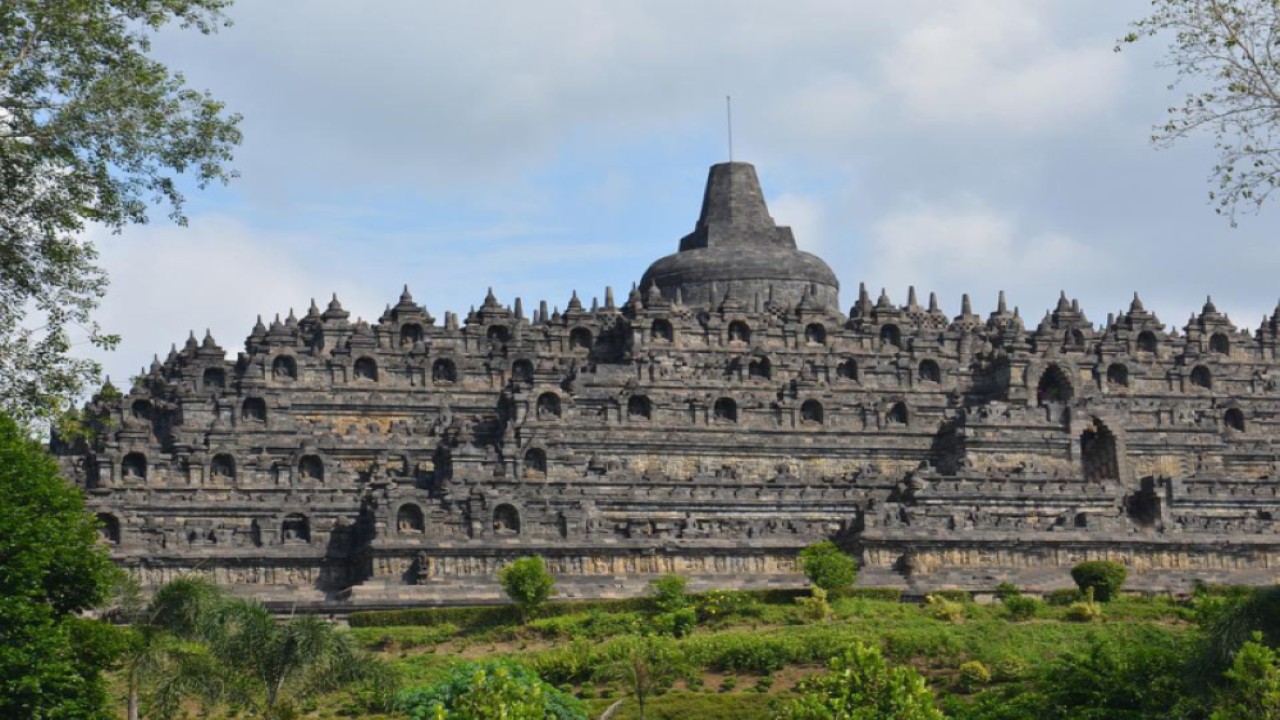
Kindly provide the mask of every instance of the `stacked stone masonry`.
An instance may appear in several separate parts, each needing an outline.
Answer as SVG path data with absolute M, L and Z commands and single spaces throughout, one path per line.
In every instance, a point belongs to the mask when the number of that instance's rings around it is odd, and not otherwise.
M 104 394 L 88 406 L 96 438 L 53 442 L 71 478 L 84 488 L 116 558 L 151 584 L 195 570 L 268 600 L 356 607 L 498 599 L 494 573 L 502 563 L 530 553 L 545 556 L 568 597 L 632 594 L 658 573 L 690 575 L 696 587 L 799 586 L 795 555 L 806 544 L 833 537 L 861 558 L 863 582 L 924 591 L 940 587 L 989 588 L 1004 580 L 1042 589 L 1066 585 L 1070 566 L 1084 559 L 1113 558 L 1131 567 L 1134 588 L 1182 590 L 1194 579 L 1268 584 L 1280 578 L 1280 387 L 1280 308 L 1255 331 L 1238 328 L 1210 302 L 1179 331 L 1169 329 L 1137 299 L 1099 328 L 1066 296 L 1032 328 L 1004 302 L 983 319 L 966 298 L 955 317 L 910 293 L 904 306 L 862 290 L 846 315 L 839 310 L 836 278 L 820 259 L 797 250 L 789 229 L 774 226 L 750 164 L 713 166 L 699 223 L 678 252 L 657 262 L 623 301 L 570 299 L 564 310 L 503 305 L 491 291 L 477 310 L 437 320 L 406 291 L 373 325 L 351 318 L 338 301 L 254 327 L 234 361 L 209 335 L 174 349 L 118 399 Z

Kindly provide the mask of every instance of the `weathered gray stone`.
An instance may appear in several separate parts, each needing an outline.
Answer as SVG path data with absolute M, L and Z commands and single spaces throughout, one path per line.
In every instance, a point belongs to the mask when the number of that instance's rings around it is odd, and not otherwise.
M 1170 331 L 1138 301 L 1097 329 L 1065 295 L 1032 331 L 1003 301 L 985 321 L 965 301 L 954 319 L 911 294 L 904 306 L 862 290 L 847 316 L 839 311 L 835 275 L 770 219 L 751 165 L 735 163 L 712 167 L 701 217 L 676 254 L 658 260 L 621 306 L 607 290 L 604 303 L 587 310 L 575 293 L 564 312 L 505 307 L 492 293 L 464 319 L 447 312 L 441 325 L 406 292 L 372 325 L 351 318 L 338 301 L 254 327 L 234 362 L 210 336 L 175 349 L 119 399 L 90 406 L 103 432 L 91 444 L 54 443 L 72 478 L 84 488 L 118 560 L 152 584 L 195 569 L 268 600 L 369 606 L 498 599 L 494 570 L 517 555 L 545 555 L 568 597 L 637 593 L 656 574 L 680 571 L 702 588 L 796 585 L 795 551 L 809 543 L 834 536 L 863 559 L 863 581 L 922 591 L 938 587 L 990 588 L 1004 579 L 1041 589 L 1069 584 L 1067 569 L 1079 560 L 1108 557 L 1130 565 L 1133 587 L 1183 589 L 1193 579 L 1271 583 L 1280 575 L 1278 460 L 1280 307 L 1254 334 L 1237 328 L 1210 303 L 1180 332 Z

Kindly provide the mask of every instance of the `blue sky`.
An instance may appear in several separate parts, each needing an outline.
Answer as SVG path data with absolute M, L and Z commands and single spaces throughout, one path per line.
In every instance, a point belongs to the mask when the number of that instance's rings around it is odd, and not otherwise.
M 1114 41 L 1150 6 L 1146 0 L 947 0 L 719 1 L 465 2 L 243 1 L 229 12 L 235 24 L 212 37 L 167 32 L 155 46 L 159 55 L 243 114 L 245 139 L 235 162 L 242 175 L 233 185 L 192 196 L 189 228 L 157 220 L 119 235 L 95 234 L 113 284 L 99 318 L 125 342 L 102 360 L 110 376 L 126 377 L 194 329 L 210 328 L 229 353 L 238 350 L 259 313 L 266 319 L 337 292 L 347 309 L 372 321 L 405 285 L 438 317 L 479 304 L 491 285 L 500 299 L 564 306 L 574 288 L 588 300 L 611 285 L 621 293 L 694 225 L 708 165 L 727 159 L 723 97 L 733 95 L 735 159 L 756 163 L 775 220 L 793 227 L 800 246 L 824 256 L 839 277 L 846 312 L 861 281 L 903 303 L 908 285 L 938 293 L 945 311 L 958 313 L 961 292 L 971 292 L 977 312 L 990 312 L 1001 288 L 1033 324 L 1064 288 L 1097 323 L 1126 305 L 1135 289 L 1164 322 L 1181 326 L 1208 294 L 1240 325 L 1254 328 L 1280 297 L 1276 210 L 1243 215 L 1236 229 L 1212 211 L 1206 178 L 1215 158 L 1209 137 L 1156 151 L 1148 135 L 1182 91 L 1169 92 L 1160 41 L 1113 53 Z

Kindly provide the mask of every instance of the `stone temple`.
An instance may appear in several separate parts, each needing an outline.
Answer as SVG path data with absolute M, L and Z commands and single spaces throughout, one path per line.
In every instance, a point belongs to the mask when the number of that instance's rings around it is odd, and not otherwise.
M 575 294 L 563 311 L 503 304 L 491 291 L 477 310 L 437 320 L 406 291 L 374 324 L 351 319 L 338 301 L 268 324 L 258 321 L 234 361 L 209 335 L 174 349 L 119 398 L 103 393 L 88 406 L 98 433 L 91 442 L 54 440 L 70 478 L 83 487 L 117 560 L 151 584 L 194 570 L 267 600 L 334 608 L 497 599 L 495 570 L 513 557 L 544 555 L 567 597 L 592 597 L 638 593 L 656 573 L 681 572 L 698 588 L 802 586 L 795 555 L 806 544 L 831 537 L 857 555 L 863 568 L 859 582 L 922 592 L 941 587 L 987 589 L 1004 580 L 1040 590 L 1069 585 L 1068 569 L 1080 560 L 1110 558 L 1130 566 L 1130 588 L 1183 590 L 1195 579 L 1262 584 L 1280 580 L 1280 361 L 1280 308 L 1255 331 L 1238 328 L 1210 302 L 1179 331 L 1168 329 L 1138 299 L 1099 328 L 1066 296 L 1031 327 L 1001 299 L 994 313 L 981 318 L 966 299 L 955 317 L 910 292 L 904 306 L 862 290 L 844 314 L 834 273 L 819 257 L 797 250 L 791 230 L 772 221 L 751 164 L 712 166 L 697 226 L 620 301 L 609 291 L 588 306 Z

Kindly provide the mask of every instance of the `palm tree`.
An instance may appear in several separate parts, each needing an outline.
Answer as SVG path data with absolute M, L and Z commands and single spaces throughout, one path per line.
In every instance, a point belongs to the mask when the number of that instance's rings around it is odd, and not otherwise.
M 338 689 L 363 680 L 374 680 L 387 691 L 393 690 L 396 679 L 388 666 L 360 650 L 350 635 L 318 617 L 309 615 L 293 616 L 280 623 L 259 601 L 233 600 L 220 605 L 217 613 L 212 647 L 220 662 L 231 670 L 228 693 L 232 703 L 252 709 L 268 720 L 291 717 L 296 705 L 318 694 Z
M 204 640 L 210 633 L 214 610 L 225 600 L 222 591 L 211 582 L 198 576 L 187 576 L 174 579 L 158 589 L 149 602 L 142 604 L 139 585 L 130 577 L 122 578 L 117 594 L 115 612 L 130 625 L 131 639 L 124 656 L 123 667 L 128 698 L 127 720 L 139 720 L 140 698 L 145 695 L 153 717 L 162 719 L 176 716 L 183 702 L 194 696 L 212 704 L 220 691 L 222 673 Z

